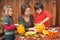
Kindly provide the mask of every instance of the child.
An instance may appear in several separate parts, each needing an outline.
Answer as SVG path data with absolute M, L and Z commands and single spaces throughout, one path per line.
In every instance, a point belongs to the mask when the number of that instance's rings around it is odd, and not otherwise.
M 44 10 L 43 4 L 39 2 L 38 2 L 36 3 L 35 3 L 34 7 L 35 11 L 34 16 L 34 22 L 35 24 L 38 23 L 41 25 L 44 24 L 45 25 L 47 29 L 51 27 L 50 26 L 49 20 L 50 20 L 52 16 L 48 11 Z
M 3 12 L 3 18 L 2 19 L 4 27 L 5 35 L 5 40 L 14 40 L 15 36 L 15 28 L 12 16 L 13 14 L 13 10 L 11 6 L 10 5 L 6 5 L 5 7 L 4 5 Z

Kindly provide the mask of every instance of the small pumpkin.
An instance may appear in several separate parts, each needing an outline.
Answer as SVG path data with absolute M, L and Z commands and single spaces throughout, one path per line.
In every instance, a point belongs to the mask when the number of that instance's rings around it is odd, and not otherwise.
M 43 30 L 43 34 L 44 36 L 48 36 L 49 35 L 49 31 L 47 30 Z
M 17 33 L 19 34 L 23 34 L 25 31 L 25 29 L 23 25 L 21 23 L 17 28 Z
M 39 33 L 43 33 L 43 30 L 45 30 L 45 25 L 44 24 L 40 25 L 41 24 L 35 24 L 35 27 Z

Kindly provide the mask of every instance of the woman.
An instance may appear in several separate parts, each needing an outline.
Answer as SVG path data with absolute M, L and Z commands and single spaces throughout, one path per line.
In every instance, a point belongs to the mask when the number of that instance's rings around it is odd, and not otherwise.
M 27 4 L 23 4 L 21 7 L 21 15 L 18 19 L 18 22 L 21 23 L 21 21 L 26 29 L 26 32 L 28 30 L 32 30 L 34 25 L 33 19 L 33 15 L 31 15 L 31 11 L 30 13 L 31 7 Z

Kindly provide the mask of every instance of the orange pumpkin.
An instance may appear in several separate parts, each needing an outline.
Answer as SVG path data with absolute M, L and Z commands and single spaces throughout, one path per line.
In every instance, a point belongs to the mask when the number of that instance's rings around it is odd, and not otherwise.
M 45 30 L 45 25 L 43 24 L 44 25 L 36 24 L 35 23 L 35 27 L 39 33 L 43 33 L 43 30 Z
M 49 36 L 51 38 L 57 38 L 58 37 L 58 33 L 55 29 L 55 31 L 50 30 L 49 33 L 48 37 Z
M 17 33 L 19 34 L 23 34 L 25 31 L 25 29 L 23 25 L 21 23 L 17 28 Z
M 43 34 L 44 36 L 48 36 L 49 35 L 49 31 L 47 30 L 43 30 Z

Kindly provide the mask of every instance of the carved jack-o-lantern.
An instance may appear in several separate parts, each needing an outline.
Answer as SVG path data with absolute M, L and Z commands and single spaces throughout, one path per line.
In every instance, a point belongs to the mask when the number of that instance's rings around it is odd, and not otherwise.
M 43 33 L 43 30 L 45 30 L 45 25 L 43 24 L 44 25 L 36 24 L 35 23 L 35 27 L 39 33 Z

